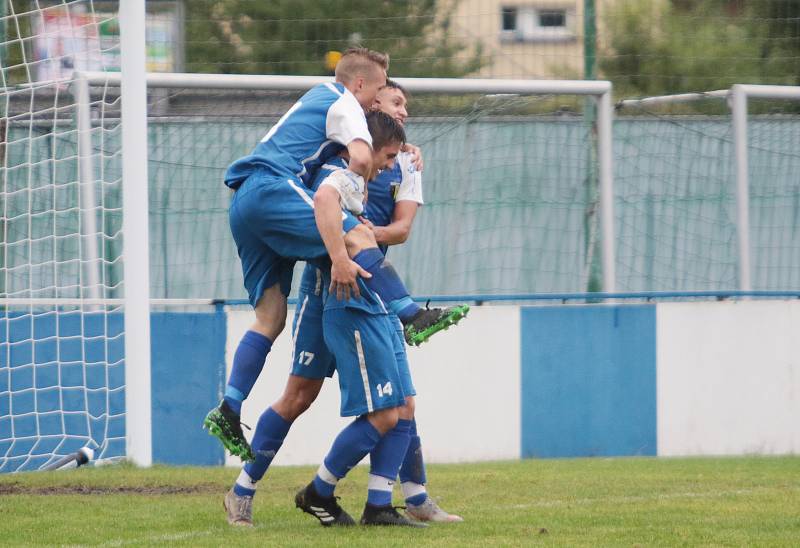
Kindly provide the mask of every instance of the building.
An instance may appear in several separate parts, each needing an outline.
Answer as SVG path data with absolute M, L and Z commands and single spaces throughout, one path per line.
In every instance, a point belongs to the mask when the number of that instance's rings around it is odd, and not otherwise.
M 465 43 L 482 46 L 486 62 L 484 66 L 475 76 L 498 78 L 584 78 L 584 0 L 462 0 L 456 3 L 453 13 L 450 32 L 458 37 Z

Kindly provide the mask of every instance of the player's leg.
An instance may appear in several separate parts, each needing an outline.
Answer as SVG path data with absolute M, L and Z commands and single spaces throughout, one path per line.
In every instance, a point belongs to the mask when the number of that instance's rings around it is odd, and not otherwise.
M 380 320 L 385 318 L 350 309 L 325 310 L 324 330 L 326 341 L 336 360 L 341 393 L 341 416 L 359 416 L 339 433 L 312 482 L 298 493 L 295 500 L 297 507 L 319 519 L 322 525 L 347 525 L 355 523 L 337 503 L 334 493 L 337 483 L 372 450 L 384 435 L 395 427 L 398 419 L 398 408 L 404 400 L 391 347 L 391 334 Z
M 309 408 L 318 395 L 326 377 L 332 376 L 334 369 L 333 358 L 323 340 L 322 325 L 322 305 L 321 276 L 315 268 L 306 267 L 300 287 L 299 304 L 295 313 L 292 328 L 293 350 L 293 365 L 283 394 L 260 417 L 252 439 L 252 448 L 255 454 L 255 461 L 245 463 L 226 499 L 226 509 L 230 508 L 227 500 L 249 499 L 249 503 L 240 504 L 251 512 L 253 498 L 257 491 L 257 485 L 263 477 L 280 449 L 293 421 Z M 233 513 L 228 509 L 228 522 L 237 526 L 242 521 L 252 524 L 251 514 L 244 516 Z
M 400 421 L 408 421 L 409 429 L 409 442 L 400 458 L 401 462 L 399 474 L 406 504 L 406 514 L 419 521 L 452 522 L 464 521 L 458 516 L 450 514 L 441 509 L 435 501 L 426 492 L 426 471 L 421 449 L 420 438 L 417 433 L 417 426 L 415 418 L 416 404 L 416 390 L 413 384 L 405 346 L 403 342 L 403 327 L 396 318 L 392 318 L 395 332 L 394 348 L 403 389 L 406 396 L 405 405 L 399 409 Z M 371 456 L 371 460 L 375 459 L 374 453 L 381 449 L 380 443 Z
M 234 357 L 231 373 L 226 386 L 223 399 L 218 406 L 207 414 L 203 424 L 212 434 L 218 437 L 228 451 L 246 461 L 252 461 L 255 457 L 242 431 L 240 420 L 242 402 L 249 394 L 262 370 L 273 341 L 282 330 L 286 311 L 286 298 L 280 290 L 280 284 L 276 284 L 265 291 L 256 308 L 256 321 L 244 335 L 240 341 Z
M 246 461 L 252 461 L 255 457 L 241 429 L 240 418 L 242 401 L 247 397 L 261 372 L 273 342 L 284 328 L 286 316 L 286 298 L 290 289 L 294 261 L 282 258 L 266 243 L 257 230 L 259 205 L 257 193 L 253 189 L 259 181 L 251 181 L 252 177 L 234 195 L 229 213 L 230 226 L 242 265 L 245 285 L 251 304 L 254 308 L 256 320 L 242 338 L 235 353 L 230 377 L 227 384 L 224 397 L 219 406 L 208 413 L 202 425 L 219 438 L 228 451 Z
M 398 424 L 383 437 L 370 454 L 370 466 L 369 485 L 367 502 L 368 506 L 379 507 L 391 506 L 392 490 L 409 444 L 411 420 L 413 416 L 413 410 L 409 410 L 407 404 L 410 400 L 413 404 L 413 397 L 416 393 L 408 366 L 402 334 L 403 329 L 398 318 L 394 314 L 386 317 L 386 326 L 391 335 L 391 349 L 394 354 L 398 370 L 398 379 L 405 398 L 406 405 L 398 408 Z
M 345 240 L 350 258 L 373 276 L 364 280 L 366 286 L 382 297 L 389 310 L 398 316 L 405 327 L 405 338 L 409 345 L 419 345 L 428 340 L 432 335 L 457 323 L 466 316 L 469 310 L 469 305 L 462 305 L 446 308 L 423 309 L 413 301 L 404 283 L 392 265 L 376 245 L 373 232 L 362 224 L 346 233 Z

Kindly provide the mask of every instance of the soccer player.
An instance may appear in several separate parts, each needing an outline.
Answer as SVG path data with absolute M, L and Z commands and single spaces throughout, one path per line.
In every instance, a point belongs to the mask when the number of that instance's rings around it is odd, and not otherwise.
M 303 275 L 292 333 L 294 341 L 293 368 L 283 395 L 262 414 L 252 440 L 257 453 L 256 462 L 246 464 L 233 491 L 240 496 L 252 496 L 255 492 L 256 483 L 262 478 L 281 445 L 291 425 L 315 400 L 326 376 L 331 376 L 334 369 L 333 359 L 323 339 L 322 328 L 322 314 L 324 287 L 319 269 L 309 265 Z M 421 521 L 462 522 L 460 517 L 446 513 L 428 496 L 425 487 L 425 470 L 414 418 L 414 390 L 404 348 L 401 344 L 396 357 L 406 397 L 404 406 L 400 408 L 399 431 L 386 438 L 371 455 L 371 463 L 380 467 L 383 453 L 395 451 L 403 457 L 400 473 L 408 514 Z M 372 222 L 376 237 L 385 253 L 386 245 L 403 243 L 408 237 L 418 206 L 422 204 L 421 175 L 414 167 L 408 153 L 401 153 L 393 169 L 386 170 L 368 183 L 369 191 L 366 213 Z M 387 85 L 378 94 L 375 106 L 403 125 L 407 116 L 405 91 L 393 81 L 387 81 Z M 383 506 L 391 501 L 391 482 L 395 477 L 385 478 L 379 468 L 373 476 L 373 484 L 381 483 L 385 490 L 371 490 L 373 506 Z M 318 176 L 318 181 L 348 165 L 341 157 L 328 162 Z M 382 521 L 396 519 L 396 511 L 379 512 Z M 402 339 L 402 329 L 394 317 L 395 325 Z M 229 515 L 229 521 L 236 524 L 239 517 Z M 249 523 L 251 519 L 247 515 L 242 522 Z
M 388 58 L 383 54 L 360 48 L 346 51 L 335 70 L 335 83 L 321 84 L 308 91 L 270 130 L 250 155 L 234 162 L 226 172 L 225 184 L 235 190 L 229 213 L 231 228 L 242 264 L 245 285 L 257 319 L 240 341 L 222 402 L 205 417 L 204 425 L 231 453 L 249 461 L 255 458 L 240 427 L 241 403 L 248 395 L 262 369 L 273 342 L 284 328 L 293 267 L 296 260 L 319 260 L 331 257 L 331 289 L 335 295 L 343 297 L 359 293 L 359 276 L 403 320 L 406 339 L 412 344 L 420 344 L 434 333 L 459 321 L 466 313 L 467 307 L 423 309 L 414 303 L 394 269 L 386 266 L 371 230 L 335 204 L 319 203 L 306 185 L 317 168 L 328 158 L 346 148 L 350 158 L 347 177 L 360 185 L 372 172 L 371 140 L 363 110 L 371 106 L 378 91 L 385 83 Z
M 397 417 L 396 407 L 403 404 L 403 394 L 395 357 L 396 347 L 402 348 L 403 343 L 386 319 L 387 313 L 382 300 L 359 279 L 360 297 L 340 299 L 333 295 L 325 297 L 326 332 L 333 334 L 326 341 L 338 358 L 343 416 L 371 415 L 346 428 L 341 442 L 334 452 L 336 461 L 355 464 L 370 450 L 380 439 L 382 435 L 394 428 Z M 255 462 L 246 464 L 235 484 L 224 500 L 229 522 L 235 525 L 252 525 L 252 499 L 255 492 L 255 483 L 263 474 L 280 446 L 275 438 L 284 438 L 289 424 L 282 424 L 279 416 L 268 410 L 259 421 L 254 439 L 258 457 Z M 374 144 L 373 157 L 377 166 L 391 166 L 405 136 L 401 126 L 385 113 L 375 112 L 367 117 Z M 349 200 L 353 193 L 351 183 L 342 170 L 337 170 L 319 182 L 315 200 L 344 206 L 353 205 Z M 334 498 L 322 495 L 319 501 L 327 509 L 322 517 L 325 524 L 353 524 L 352 519 L 337 506 Z M 320 275 L 320 294 L 330 280 L 330 270 L 324 267 L 314 272 Z M 376 384 L 376 389 L 367 391 L 362 375 L 369 375 L 369 384 Z M 274 426 L 287 427 L 281 432 L 274 432 Z

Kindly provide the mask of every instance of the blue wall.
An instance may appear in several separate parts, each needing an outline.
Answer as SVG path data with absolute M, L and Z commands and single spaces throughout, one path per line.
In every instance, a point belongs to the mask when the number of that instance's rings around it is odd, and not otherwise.
M 153 460 L 158 463 L 203 465 L 224 464 L 224 455 L 221 444 L 201 428 L 202 421 L 206 413 L 217 404 L 224 389 L 225 371 L 226 316 L 221 309 L 214 313 L 154 313 L 151 317 L 152 347 L 151 359 Z
M 86 446 L 105 446 L 102 456 L 107 458 L 125 455 L 124 329 L 123 316 L 119 313 L 56 311 L 35 314 L 11 313 L 0 319 L 0 472 L 36 469 L 48 461 L 50 452 L 65 454 Z M 201 428 L 202 418 L 218 401 L 224 388 L 225 364 L 226 316 L 220 309 L 213 313 L 151 313 L 151 356 L 153 460 L 159 463 L 182 464 L 223 464 L 224 454 L 220 444 Z
M 523 457 L 555 457 L 635 455 L 657 455 L 656 417 L 656 305 L 626 306 L 575 306 L 560 307 L 529 307 L 521 309 L 521 422 L 522 426 L 521 449 Z

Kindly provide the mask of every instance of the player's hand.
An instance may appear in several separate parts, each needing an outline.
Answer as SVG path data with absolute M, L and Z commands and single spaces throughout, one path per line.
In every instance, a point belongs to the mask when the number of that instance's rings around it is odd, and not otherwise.
M 361 223 L 365 225 L 369 228 L 374 232 L 375 231 L 375 227 L 373 223 L 368 219 L 362 216 L 357 217 Z
M 338 300 L 349 299 L 352 291 L 352 295 L 356 298 L 360 298 L 360 292 L 357 281 L 359 275 L 364 278 L 371 278 L 371 274 L 362 268 L 356 263 L 348 258 L 332 262 L 331 271 L 331 283 L 329 289 L 329 294 L 335 295 Z
M 401 150 L 410 154 L 410 159 L 412 164 L 417 171 L 423 171 L 423 165 L 422 152 L 420 148 L 414 145 L 409 143 L 405 143 Z

